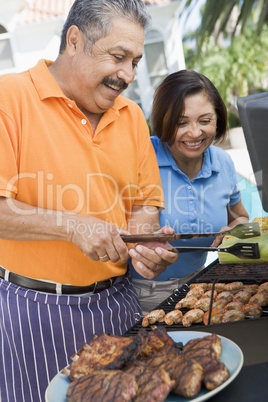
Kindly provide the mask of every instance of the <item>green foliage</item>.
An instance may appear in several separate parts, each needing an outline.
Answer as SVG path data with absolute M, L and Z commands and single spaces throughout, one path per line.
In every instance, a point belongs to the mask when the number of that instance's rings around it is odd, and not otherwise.
M 245 8 L 242 13 L 243 6 L 246 2 L 249 8 L 248 1 L 238 2 L 243 4 L 238 19 L 246 15 L 246 21 L 243 25 L 243 29 L 240 34 L 231 36 L 223 31 L 221 41 L 219 41 L 219 35 L 210 34 L 210 28 L 206 32 L 206 40 L 199 42 L 200 49 L 197 53 L 196 48 L 190 47 L 188 42 L 184 37 L 184 50 L 185 54 L 186 68 L 195 70 L 205 75 L 212 81 L 219 91 L 227 106 L 229 114 L 229 124 L 230 128 L 235 127 L 240 124 L 236 104 L 237 97 L 246 96 L 253 93 L 262 92 L 267 88 L 268 76 L 268 27 L 264 23 L 261 27 L 261 36 L 257 28 L 260 15 L 257 10 L 249 17 L 249 10 Z M 221 2 L 208 0 L 204 6 L 206 11 L 214 3 L 215 9 L 213 13 L 226 11 L 226 19 L 229 15 L 226 4 L 231 1 Z M 264 6 L 260 0 L 258 10 L 263 10 Z M 205 10 L 202 18 L 208 17 Z M 202 21 L 203 27 L 208 26 Z M 251 5 L 255 4 L 257 2 L 251 1 Z M 185 4 L 194 2 L 189 0 Z M 222 13 L 220 18 L 225 19 Z M 235 25 L 237 30 L 238 20 Z M 199 29 L 197 36 L 201 33 Z M 233 0 L 232 3 L 239 3 Z M 263 16 L 262 20 L 266 20 Z
M 197 33 L 197 53 L 200 53 L 203 43 L 213 34 L 217 40 L 221 33 L 228 32 L 234 38 L 239 31 L 243 34 L 254 14 L 255 20 L 253 29 L 255 34 L 260 35 L 268 24 L 268 0 L 207 0 L 202 11 L 202 21 Z M 198 0 L 186 0 L 181 13 L 186 12 L 189 19 L 192 9 L 197 6 Z

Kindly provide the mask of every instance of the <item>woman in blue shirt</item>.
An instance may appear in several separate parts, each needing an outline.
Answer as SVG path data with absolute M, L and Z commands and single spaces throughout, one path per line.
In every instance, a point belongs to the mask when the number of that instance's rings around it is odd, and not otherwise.
M 212 145 L 224 140 L 227 130 L 227 113 L 225 105 L 218 91 L 208 78 L 194 71 L 182 70 L 168 76 L 156 90 L 151 116 L 151 126 L 154 136 L 150 138 L 154 147 L 159 165 L 165 199 L 165 209 L 160 212 L 160 226 L 169 225 L 174 228 L 176 233 L 215 232 L 233 227 L 239 223 L 248 222 L 248 215 L 242 203 L 235 170 L 233 162 L 229 154 L 220 148 Z M 144 314 L 150 311 L 171 294 L 172 290 L 184 283 L 199 270 L 203 268 L 207 256 L 206 252 L 180 253 L 177 263 L 171 265 L 153 281 L 147 280 L 132 270 L 136 290 L 140 299 Z M 179 245 L 218 246 L 222 240 L 221 236 L 213 239 L 209 237 L 172 242 L 172 245 Z

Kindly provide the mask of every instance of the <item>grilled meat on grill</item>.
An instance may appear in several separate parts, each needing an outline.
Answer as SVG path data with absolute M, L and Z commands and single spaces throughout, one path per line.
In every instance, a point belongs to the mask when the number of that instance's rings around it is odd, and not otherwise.
M 221 323 L 221 320 L 223 315 L 223 311 L 219 309 L 215 308 L 212 308 L 211 313 L 210 319 L 210 323 L 208 322 L 209 318 L 209 311 L 205 312 L 204 316 L 203 317 L 203 322 L 205 325 L 212 324 L 216 324 Z
M 244 290 L 248 292 L 252 295 L 256 293 L 257 293 L 259 286 L 260 285 L 255 284 L 252 284 L 248 285 L 244 285 Z
M 219 293 L 217 296 L 216 300 L 224 299 L 227 300 L 227 303 L 231 302 L 233 299 L 233 294 L 231 292 L 227 291 L 222 291 L 224 292 Z
M 225 312 L 224 313 L 222 317 L 222 323 L 230 322 L 235 321 L 239 321 L 245 319 L 245 315 L 243 311 L 239 310 L 229 310 Z
M 198 286 L 199 288 L 199 286 L 203 288 L 205 292 L 207 289 L 208 291 L 208 284 L 206 283 L 191 283 L 189 286 L 191 291 L 192 288 L 193 290 L 193 288 Z
M 192 296 L 197 297 L 195 298 L 199 298 L 204 294 L 205 290 L 203 286 L 196 286 L 194 287 L 187 292 L 187 297 Z
M 262 314 L 262 308 L 258 305 L 253 303 L 251 304 L 246 304 L 242 307 L 241 311 L 247 316 L 254 317 L 260 317 Z
M 164 318 L 164 322 L 168 325 L 177 324 L 181 322 L 183 314 L 179 309 L 171 311 L 170 312 L 166 314 Z
M 192 309 L 185 313 L 182 319 L 182 322 L 183 326 L 188 327 L 189 327 L 193 324 L 197 323 L 201 323 L 203 319 L 204 311 L 200 309 Z
M 191 283 L 189 286 L 189 288 L 190 290 L 194 288 L 194 287 L 201 286 L 204 290 L 205 292 L 207 289 L 208 284 L 206 283 Z
M 180 301 L 176 303 L 175 308 L 176 309 L 186 308 L 191 309 L 197 301 L 198 300 L 197 297 L 193 296 L 189 296 L 182 299 Z
M 237 293 L 238 291 L 242 290 L 244 286 L 243 282 L 239 281 L 235 281 L 237 282 L 233 282 L 225 284 L 224 289 L 224 291 L 229 291 L 233 293 Z
M 259 286 L 258 291 L 264 291 L 268 292 L 268 282 L 265 282 L 260 285 Z
M 253 304 L 258 304 L 259 306 L 264 307 L 268 306 L 268 293 L 264 291 L 258 291 L 257 293 L 250 298 L 248 303 L 250 304 L 255 303 Z
M 208 290 L 201 296 L 204 298 L 206 297 L 211 298 L 212 292 L 212 290 Z M 214 301 L 217 297 L 217 293 L 218 294 L 216 290 L 214 290 L 213 293 L 213 299 Z
M 219 299 L 213 302 L 212 307 L 213 308 L 217 308 L 215 309 L 222 310 L 228 303 L 228 301 L 226 299 L 222 298 Z
M 194 309 L 200 309 L 204 311 L 204 312 L 209 310 L 211 299 L 208 297 L 201 297 L 194 305 Z
M 220 292 L 224 291 L 224 289 L 225 283 L 215 283 L 214 288 L 217 293 L 222 293 Z M 209 285 L 208 283 L 207 290 L 211 290 L 212 289 L 212 285 L 213 285 L 211 282 Z
M 252 295 L 251 294 L 251 293 L 245 290 L 242 290 L 235 294 L 234 299 L 233 297 L 233 301 L 239 301 L 243 303 L 244 304 L 248 303 L 249 300 Z
M 142 321 L 142 326 L 145 327 L 149 326 L 151 323 L 151 325 L 157 322 L 163 322 L 165 314 L 164 310 L 160 309 L 156 310 L 154 310 L 145 315 Z
M 223 310 L 223 312 L 225 312 L 229 310 L 241 310 L 243 306 L 243 303 L 242 303 L 238 301 L 233 301 L 227 304 L 226 305 Z
M 221 351 L 221 340 L 217 335 L 213 334 L 205 337 L 191 340 L 185 345 L 182 352 L 183 356 L 196 361 L 202 366 L 203 370 L 203 381 L 206 388 L 210 390 L 217 388 L 220 385 L 229 377 L 229 372 L 225 365 L 220 361 Z
M 118 402 L 132 401 L 137 393 L 138 387 L 134 376 L 119 370 L 100 370 L 90 374 L 90 375 L 81 377 L 73 381 L 69 386 L 66 394 L 68 402 L 111 402 L 109 401 Z

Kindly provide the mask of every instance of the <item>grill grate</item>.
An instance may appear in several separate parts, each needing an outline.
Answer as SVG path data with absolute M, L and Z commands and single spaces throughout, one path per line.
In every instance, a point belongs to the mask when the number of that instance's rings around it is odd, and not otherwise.
M 186 295 L 189 290 L 189 285 L 192 283 L 199 283 L 203 282 L 210 283 L 223 282 L 227 283 L 235 281 L 242 281 L 245 285 L 254 284 L 260 285 L 262 283 L 268 281 L 268 264 L 228 264 L 225 265 L 214 262 L 200 272 L 188 282 L 183 285 L 174 291 L 171 295 L 154 309 L 163 309 L 167 313 L 173 310 L 177 302 L 186 296 Z M 141 326 L 142 318 L 124 335 L 129 336 L 136 335 L 141 328 L 145 329 L 147 331 L 151 331 L 151 326 L 144 328 Z M 186 328 L 180 323 L 169 326 L 164 323 L 157 323 L 157 326 L 164 326 L 169 332 L 173 331 L 177 331 L 181 329 L 185 330 Z M 263 316 L 268 316 L 268 308 L 263 308 Z M 202 324 L 196 324 L 190 329 L 197 328 L 200 326 L 204 326 L 203 322 Z M 188 310 L 184 308 L 181 309 L 184 315 Z M 249 320 L 253 318 L 245 318 Z

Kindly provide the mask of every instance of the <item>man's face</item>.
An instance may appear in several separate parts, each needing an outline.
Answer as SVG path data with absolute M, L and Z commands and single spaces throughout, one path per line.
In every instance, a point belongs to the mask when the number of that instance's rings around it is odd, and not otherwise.
M 71 63 L 70 79 L 67 90 L 68 96 L 74 100 L 80 108 L 92 113 L 100 114 L 112 107 L 117 96 L 133 81 L 135 74 L 134 70 L 141 58 L 142 54 L 144 39 L 144 31 L 141 26 L 123 18 L 116 18 L 113 23 L 113 27 L 108 35 L 100 39 L 94 44 L 90 53 L 84 53 L 84 47 L 88 39 L 79 31 L 80 43 L 77 47 Z

